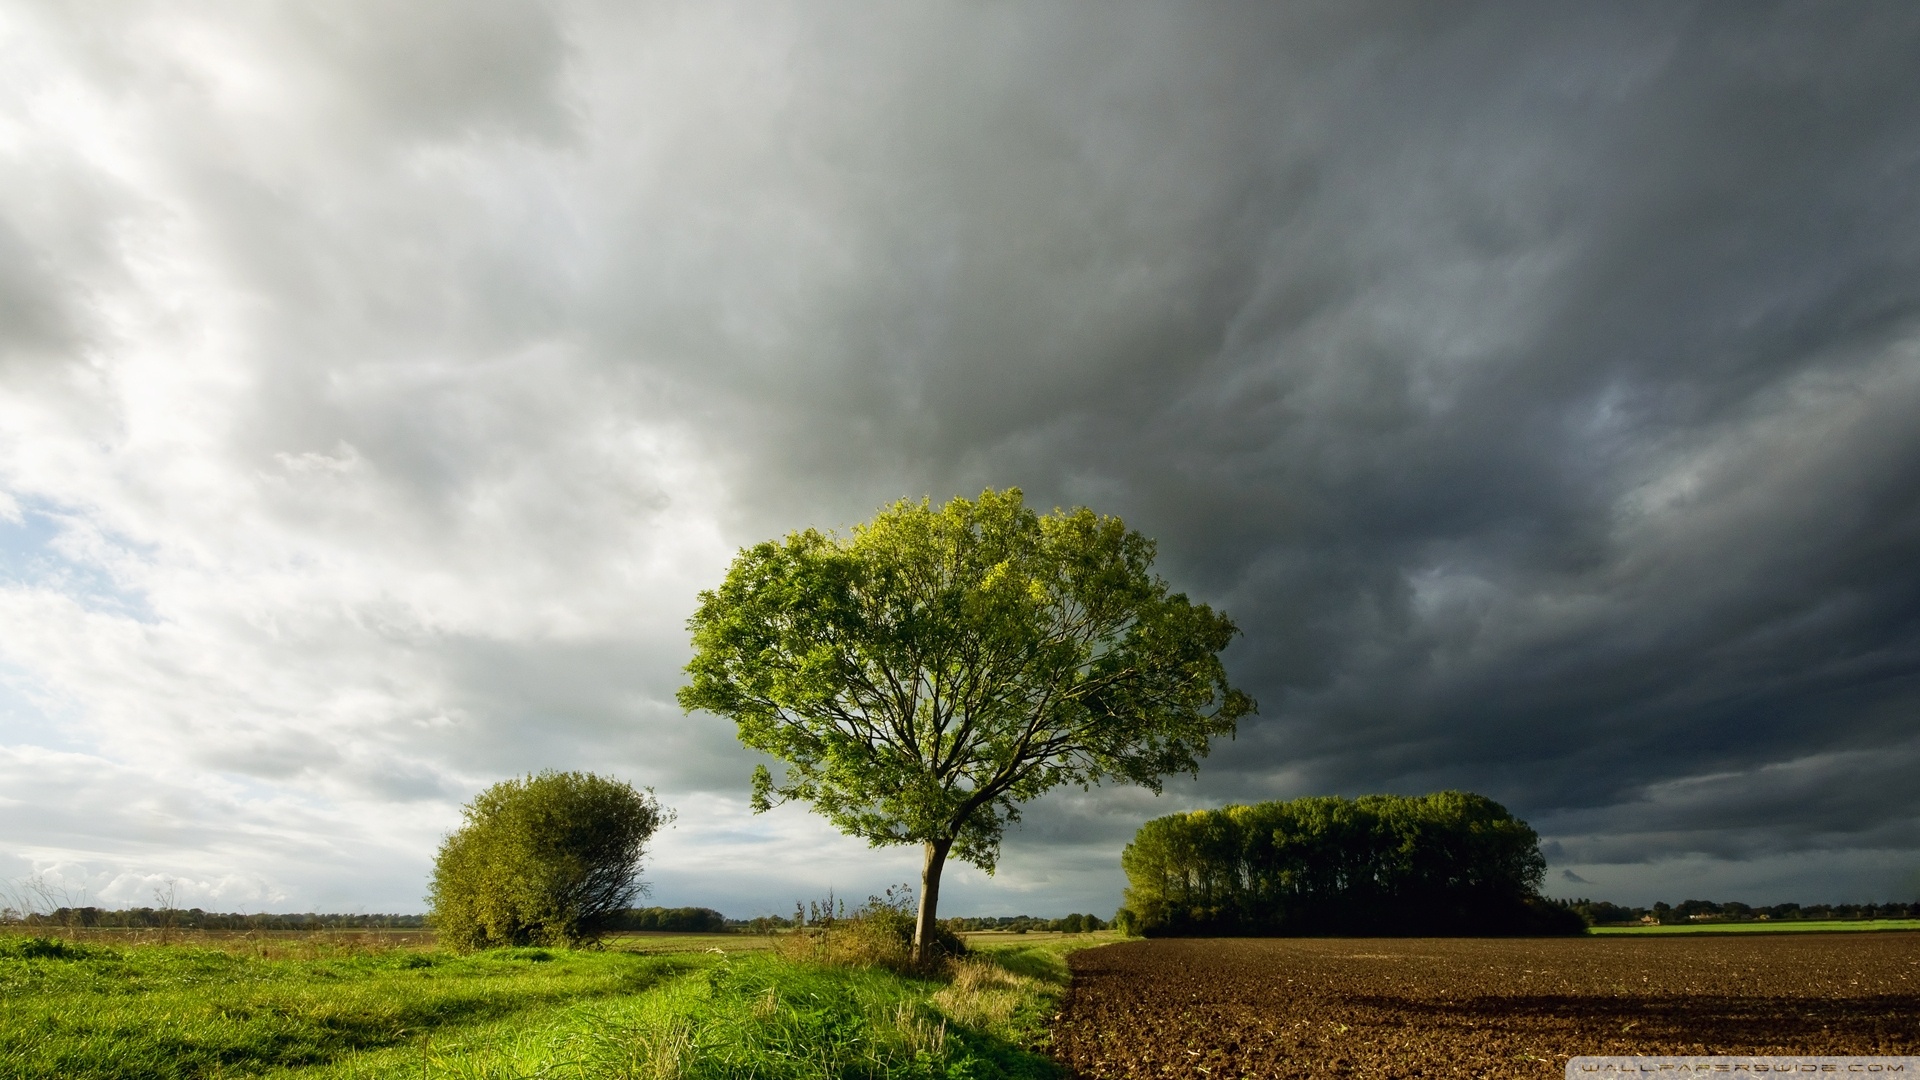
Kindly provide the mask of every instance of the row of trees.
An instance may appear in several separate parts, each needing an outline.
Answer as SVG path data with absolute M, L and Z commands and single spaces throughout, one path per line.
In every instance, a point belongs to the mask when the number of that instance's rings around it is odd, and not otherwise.
M 94 906 L 61 907 L 45 911 L 9 909 L 0 912 L 0 921 L 33 927 L 156 929 L 163 928 L 226 931 L 313 931 L 331 929 L 416 929 L 426 926 L 426 917 L 418 914 L 261 914 L 209 912 L 199 908 L 175 909 L 144 907 L 108 910 Z
M 719 910 L 703 907 L 681 907 L 677 908 L 647 907 L 615 913 L 605 920 L 603 927 L 607 930 L 703 933 L 720 933 L 732 929 L 741 924 L 726 918 Z
M 1128 882 L 1120 923 L 1142 934 L 1481 934 L 1578 932 L 1585 925 L 1565 908 L 1543 899 L 1537 892 L 1546 866 L 1534 831 L 1496 802 L 1479 795 L 1449 791 L 1422 796 L 1317 797 L 1172 815 L 1147 822 L 1121 855 Z
M 964 917 L 944 920 L 946 925 L 957 932 L 1002 931 L 1017 933 L 1040 932 L 1069 933 L 1085 933 L 1109 929 L 1111 924 L 1091 913 L 1074 913 L 1058 919 L 1039 918 L 1030 916 Z
M 1051 919 L 1026 915 L 1006 916 L 949 918 L 941 920 L 942 928 L 953 934 L 982 931 L 1081 933 L 1108 929 L 1112 924 L 1090 913 Z M 767 933 L 809 925 L 804 916 L 798 919 L 775 916 L 761 916 L 748 920 L 728 920 L 727 928 L 752 933 Z
M 1568 906 L 1590 925 L 1620 925 L 1637 923 L 1686 924 L 1705 921 L 1742 922 L 1748 921 L 1841 920 L 1920 918 L 1920 903 L 1809 904 L 1785 903 L 1773 905 L 1749 905 L 1738 901 L 1717 902 L 1689 899 L 1677 905 L 1658 902 L 1651 907 L 1633 907 L 1582 898 L 1568 902 Z

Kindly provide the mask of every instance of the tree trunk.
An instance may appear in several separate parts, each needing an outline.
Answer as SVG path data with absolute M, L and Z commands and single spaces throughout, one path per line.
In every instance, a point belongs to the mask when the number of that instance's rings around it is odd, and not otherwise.
M 925 964 L 931 959 L 940 880 L 945 860 L 953 842 L 950 838 L 924 843 L 925 854 L 914 941 L 914 960 L 916 964 Z

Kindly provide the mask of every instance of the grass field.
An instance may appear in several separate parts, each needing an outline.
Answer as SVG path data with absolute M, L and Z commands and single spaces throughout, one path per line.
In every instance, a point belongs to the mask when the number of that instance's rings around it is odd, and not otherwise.
M 1748 933 L 1847 932 L 1899 931 L 1920 930 L 1920 919 L 1877 919 L 1873 920 L 1780 920 L 1728 923 L 1709 923 L 1590 928 L 1589 933 L 1596 935 L 1636 935 Z
M 501 950 L 460 957 L 426 947 L 334 936 L 305 939 L 231 939 L 132 945 L 20 937 L 0 938 L 0 1077 L 159 1080 L 260 1076 L 322 1080 L 703 1077 L 825 1078 L 1050 1077 L 1060 1073 L 1040 1052 L 1066 976 L 1065 952 L 1107 939 L 1105 934 L 987 944 L 942 979 L 911 978 L 882 968 L 833 966 L 792 959 L 751 935 L 624 935 L 601 951 Z
M 436 950 L 429 935 L 405 932 L 173 933 L 165 944 L 143 934 L 87 931 L 75 939 L 0 936 L 0 1076 L 10 1080 L 178 1080 L 260 1076 L 296 1080 L 627 1080 L 631 1078 L 963 1078 L 1063 1076 L 1048 1054 L 1113 1066 L 1106 1033 L 1151 1027 L 1130 1011 L 1124 1023 L 1067 1021 L 1068 1043 L 1050 1047 L 1049 1022 L 1062 1007 L 1069 952 L 1116 940 L 1115 934 L 969 933 L 973 956 L 938 979 L 803 958 L 788 939 L 750 935 L 622 934 L 601 950 L 504 950 L 461 956 Z M 1542 943 L 1418 941 L 1367 944 L 1335 939 L 1260 946 L 1289 952 L 1284 968 L 1334 962 L 1400 976 L 1356 998 L 1299 1003 L 1321 1023 L 1362 1026 L 1340 1010 L 1384 1010 L 1404 1026 L 1403 994 L 1432 1027 L 1487 993 L 1490 1013 L 1464 1022 L 1518 1025 L 1531 1005 L 1550 1018 L 1587 1009 L 1584 998 L 1566 997 L 1565 1008 L 1504 996 L 1547 974 L 1545 949 L 1586 956 L 1576 939 Z M 1758 949 L 1757 933 L 1789 933 L 1734 967 L 1771 971 L 1799 951 L 1778 951 L 1823 929 L 1863 943 L 1870 937 L 1911 958 L 1912 935 L 1863 936 L 1858 931 L 1920 929 L 1920 920 L 1728 924 L 1599 930 L 1590 946 L 1669 949 L 1694 947 L 1631 938 L 1738 934 Z M 1411 976 L 1429 953 L 1493 967 L 1459 985 L 1480 988 L 1423 1005 Z M 1824 1032 L 1909 1012 L 1911 989 L 1902 999 L 1795 1002 L 1796 1015 L 1819 1009 Z M 1722 1026 L 1753 1012 L 1771 1033 L 1782 1024 L 1773 1005 L 1731 999 L 1710 979 L 1682 995 Z M 1678 965 L 1635 956 L 1651 973 L 1716 972 L 1737 958 L 1714 951 Z M 1214 942 L 1153 948 L 1211 950 L 1229 958 L 1254 946 Z M 1232 984 L 1224 972 L 1200 978 L 1201 1002 Z M 1161 993 L 1157 977 L 1121 979 L 1130 992 Z M 1453 987 L 1463 976 L 1437 968 L 1417 981 Z M 1610 1023 L 1658 1028 L 1633 1010 Z M 1091 985 L 1073 1008 L 1085 1012 L 1101 1000 Z M 1527 952 L 1498 975 L 1503 950 Z M 1619 976 L 1621 956 L 1595 967 Z M 1311 1050 L 1304 1044 L 1281 1054 L 1292 1061 Z M 1677 1007 L 1649 998 L 1648 1014 Z M 1184 1032 L 1166 1045 L 1199 1046 Z M 1125 1053 L 1150 1056 L 1154 1039 Z M 1279 1016 L 1266 1004 L 1250 1015 Z

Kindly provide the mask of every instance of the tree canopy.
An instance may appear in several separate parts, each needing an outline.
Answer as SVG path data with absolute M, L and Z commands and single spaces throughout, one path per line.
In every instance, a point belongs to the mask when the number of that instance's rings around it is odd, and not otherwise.
M 1159 790 L 1163 775 L 1194 771 L 1213 737 L 1231 734 L 1255 702 L 1229 685 L 1219 654 L 1238 631 L 1226 616 L 1175 592 L 1151 571 L 1156 545 L 1116 519 L 1081 508 L 1038 515 L 1011 489 L 944 504 L 900 501 L 844 536 L 809 529 L 741 551 L 718 589 L 702 593 L 691 623 L 695 652 L 679 702 L 733 719 L 742 742 L 785 763 L 782 778 L 757 768 L 752 798 L 758 811 L 785 800 L 804 800 L 844 831 L 878 845 L 920 843 L 926 853 L 915 942 L 923 958 L 932 928 L 941 869 L 949 855 L 992 872 L 1006 825 L 1019 817 L 1019 804 L 1057 786 L 1117 779 Z
M 1283 934 L 1305 933 L 1421 934 L 1578 932 L 1585 925 L 1575 914 L 1538 898 L 1545 865 L 1535 832 L 1498 803 L 1477 794 L 1446 791 L 1424 796 L 1314 797 L 1171 815 L 1147 822 L 1121 856 L 1128 881 L 1122 918 L 1136 933 Z
M 430 919 L 443 942 L 457 949 L 536 944 L 573 945 L 596 936 L 620 916 L 644 889 L 637 876 L 647 840 L 671 817 L 649 790 L 641 791 L 624 782 L 587 773 L 550 771 L 502 782 L 483 791 L 463 809 L 464 824 L 446 839 L 438 854 L 429 897 Z

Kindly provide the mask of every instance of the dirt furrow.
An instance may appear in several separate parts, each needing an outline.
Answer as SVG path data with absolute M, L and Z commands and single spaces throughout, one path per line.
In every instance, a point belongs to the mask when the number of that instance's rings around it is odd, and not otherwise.
M 1056 1053 L 1077 1074 L 1089 1078 L 1179 1077 L 1560 1077 L 1567 1057 L 1591 1054 L 1920 1054 L 1920 933 L 1560 939 L 1177 939 L 1129 942 L 1074 954 L 1074 983 L 1055 1030 Z

